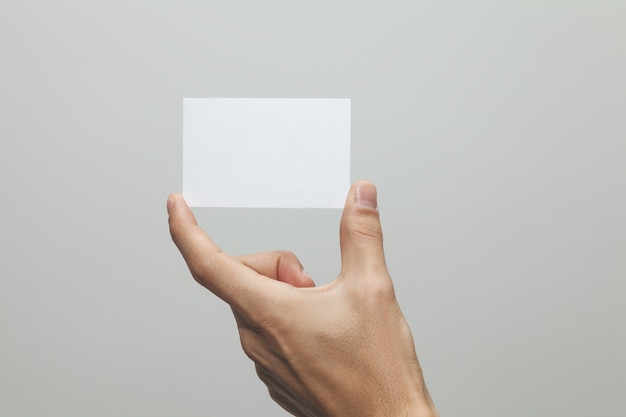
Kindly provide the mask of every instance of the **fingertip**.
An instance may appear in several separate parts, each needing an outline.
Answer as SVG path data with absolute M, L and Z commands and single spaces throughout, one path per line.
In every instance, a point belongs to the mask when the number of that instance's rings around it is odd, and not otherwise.
M 168 196 L 167 203 L 167 209 L 170 216 L 174 213 L 178 211 L 183 208 L 188 207 L 186 202 L 183 196 L 179 193 L 173 193 Z
M 310 287 L 314 287 L 315 283 L 310 276 L 304 269 L 300 261 L 294 253 L 287 251 L 282 251 L 279 256 L 277 268 L 277 280 L 288 283 L 293 286 L 301 288 Z
M 184 200 L 184 197 L 179 193 L 170 193 L 168 197 L 168 203 L 169 201 L 173 201 L 175 202 L 179 200 Z
M 355 190 L 359 187 L 364 184 L 369 184 L 373 186 L 374 186 L 374 183 L 368 180 L 362 179 L 360 179 L 356 181 L 351 185 L 351 187 L 354 191 Z
M 183 196 L 178 193 L 173 193 L 168 196 L 167 205 L 168 214 L 169 218 L 168 219 L 170 229 L 170 233 L 175 242 L 178 244 L 179 238 L 192 226 L 196 226 L 197 222 L 193 213 L 188 206 Z
M 303 269 L 301 271 L 301 276 L 299 288 L 300 287 L 304 288 L 309 287 L 315 287 L 316 285 L 314 281 L 310 275 Z
M 167 209 L 169 215 L 173 209 L 175 205 L 175 194 L 170 194 L 167 199 Z
M 361 182 L 356 188 L 354 195 L 354 201 L 356 205 L 363 208 L 378 210 L 377 201 L 377 190 L 374 184 L 370 182 Z
M 359 180 L 352 184 L 346 200 L 346 208 L 351 207 L 361 208 L 378 211 L 377 198 L 377 190 L 375 184 L 369 181 L 363 180 Z

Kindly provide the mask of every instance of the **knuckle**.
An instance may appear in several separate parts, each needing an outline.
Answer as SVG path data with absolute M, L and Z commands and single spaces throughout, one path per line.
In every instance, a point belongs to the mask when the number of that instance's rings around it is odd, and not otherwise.
M 388 302 L 391 300 L 395 300 L 395 291 L 393 285 L 389 279 L 378 279 L 372 284 L 371 293 L 373 299 L 383 302 Z
M 240 340 L 241 346 L 243 350 L 247 357 L 257 363 L 260 357 L 260 353 L 258 347 L 258 343 L 255 337 L 251 333 L 250 331 L 240 331 Z
M 349 220 L 346 225 L 347 232 L 360 237 L 368 239 L 378 240 L 382 239 L 382 229 L 377 211 L 372 213 L 363 213 L 350 219 Z
M 274 389 L 270 387 L 267 388 L 269 388 L 268 391 L 271 399 L 276 402 L 280 404 L 282 400 L 282 398 L 280 394 Z
M 356 303 L 364 305 L 382 305 L 380 306 L 395 304 L 396 300 L 395 291 L 392 282 L 385 276 L 385 272 L 381 271 L 380 273 L 375 273 L 361 280 L 361 285 L 357 286 L 353 288 L 355 300 L 359 300 Z
M 268 380 L 268 376 L 266 372 L 262 367 L 262 366 L 257 363 L 255 363 L 255 368 L 257 376 L 261 381 L 265 382 Z
M 206 278 L 207 272 L 206 266 L 199 262 L 193 261 L 188 261 L 187 263 L 190 272 L 193 278 L 200 284 L 205 285 Z
M 255 317 L 251 324 L 258 332 L 268 336 L 281 333 L 281 320 L 277 316 L 270 314 L 260 314 Z
M 221 251 L 217 250 L 216 252 L 204 256 L 196 254 L 188 254 L 184 256 L 190 272 L 192 276 L 197 282 L 210 289 L 212 278 L 220 276 L 223 273 L 220 270 L 219 264 L 220 264 L 216 258 L 220 256 Z

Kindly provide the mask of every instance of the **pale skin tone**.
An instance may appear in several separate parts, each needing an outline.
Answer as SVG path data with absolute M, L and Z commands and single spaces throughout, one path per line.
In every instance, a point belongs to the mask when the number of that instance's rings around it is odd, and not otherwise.
M 205 287 L 230 305 L 235 316 L 244 353 L 255 362 L 258 377 L 267 385 L 271 397 L 288 412 L 301 417 L 403 417 L 407 416 L 434 417 L 438 415 L 425 384 L 415 350 L 412 335 L 396 300 L 393 285 L 385 263 L 375 186 L 362 180 L 352 186 L 347 197 L 340 227 L 340 239 L 342 268 L 338 277 L 328 285 L 316 287 L 294 254 L 284 251 L 270 252 L 234 257 L 223 252 L 197 224 L 193 214 L 180 194 L 172 194 L 168 199 L 169 224 L 172 237 L 183 256 L 194 278 Z

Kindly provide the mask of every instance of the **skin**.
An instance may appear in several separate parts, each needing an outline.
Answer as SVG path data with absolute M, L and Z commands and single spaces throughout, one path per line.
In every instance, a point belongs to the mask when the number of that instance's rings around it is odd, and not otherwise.
M 375 185 L 362 181 L 354 184 L 349 191 L 340 225 L 342 270 L 338 277 L 328 285 L 316 287 L 294 254 L 285 251 L 269 252 L 236 257 L 224 253 L 197 224 L 193 214 L 180 194 L 172 194 L 168 199 L 169 222 L 171 235 L 196 281 L 229 304 L 235 316 L 244 353 L 255 363 L 258 376 L 267 386 L 271 397 L 287 411 L 297 416 L 316 417 L 370 416 L 375 417 L 411 416 L 428 417 L 438 416 L 424 381 L 410 330 L 397 302 L 392 282 L 385 263 Z

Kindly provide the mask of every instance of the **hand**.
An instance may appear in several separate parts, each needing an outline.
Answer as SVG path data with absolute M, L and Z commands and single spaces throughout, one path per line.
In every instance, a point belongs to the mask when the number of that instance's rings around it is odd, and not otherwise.
M 197 281 L 230 305 L 236 319 L 244 352 L 255 362 L 258 376 L 267 385 L 271 397 L 287 411 L 297 416 L 317 417 L 370 416 L 438 416 L 423 379 L 411 333 L 396 300 L 392 282 L 386 267 L 374 184 L 359 181 L 351 187 L 341 220 L 340 231 L 342 270 L 338 277 L 328 285 L 316 287 L 295 256 L 288 252 L 273 252 L 243 256 L 236 258 L 221 251 L 198 225 L 181 195 L 175 194 L 168 198 L 169 225 L 172 237 Z

